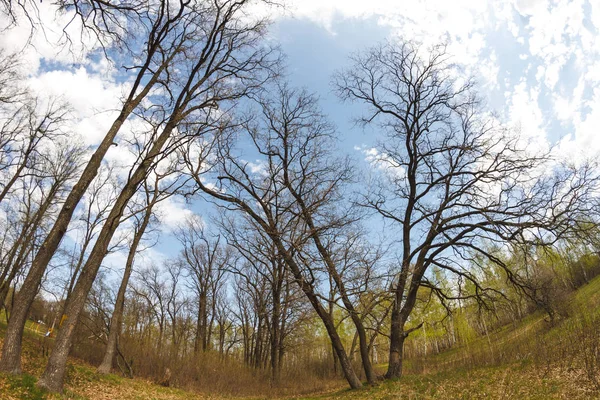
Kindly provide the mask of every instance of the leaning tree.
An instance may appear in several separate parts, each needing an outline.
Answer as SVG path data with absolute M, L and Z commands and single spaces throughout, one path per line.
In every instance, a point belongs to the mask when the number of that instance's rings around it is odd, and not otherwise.
M 73 300 L 65 307 L 63 322 L 45 370 L 37 385 L 52 391 L 62 391 L 67 357 L 73 342 L 75 329 L 85 301 L 112 239 L 118 227 L 127 205 L 149 173 L 160 161 L 175 153 L 181 146 L 211 133 L 227 123 L 230 110 L 236 103 L 260 90 L 263 84 L 271 78 L 279 63 L 279 58 L 276 50 L 264 44 L 263 39 L 268 21 L 264 19 L 249 19 L 246 12 L 251 1 L 220 0 L 212 2 L 180 3 L 178 10 L 168 21 L 182 19 L 178 25 L 175 21 L 170 34 L 174 35 L 175 44 L 159 50 L 167 52 L 158 68 L 163 70 L 160 81 L 164 90 L 151 96 L 151 102 L 140 104 L 134 113 L 143 127 L 148 140 L 144 145 L 133 169 L 116 200 L 100 232 L 73 290 Z
M 257 100 L 258 112 L 251 112 L 249 117 L 215 135 L 213 157 L 198 163 L 193 147 L 186 155 L 188 167 L 200 189 L 225 209 L 235 211 L 249 218 L 269 239 L 325 327 L 346 379 L 352 388 L 359 388 L 362 384 L 353 368 L 333 318 L 323 303 L 321 278 L 329 276 L 344 299 L 343 303 L 358 329 L 363 328 L 359 313 L 354 307 L 334 259 L 326 245 L 325 239 L 332 231 L 352 223 L 354 219 L 341 216 L 337 208 L 342 202 L 344 185 L 352 176 L 348 161 L 335 156 L 331 151 L 334 140 L 334 129 L 318 108 L 315 97 L 305 91 L 292 89 L 281 81 Z M 363 364 L 372 382 L 375 378 L 367 352 L 361 352 Z M 367 349 L 365 333 L 360 342 Z M 246 161 L 249 153 L 257 162 Z
M 23 332 L 28 313 L 50 261 L 56 252 L 66 232 L 77 206 L 98 174 L 103 160 L 124 124 L 153 90 L 168 83 L 169 70 L 188 39 L 187 35 L 183 34 L 197 19 L 197 12 L 182 1 L 175 5 L 162 1 L 154 3 L 148 3 L 145 12 L 128 20 L 128 28 L 143 40 L 132 41 L 129 55 L 135 54 L 136 61 L 132 59 L 122 60 L 127 72 L 124 78 L 132 81 L 128 92 L 122 100 L 121 108 L 101 142 L 94 150 L 77 180 L 73 185 L 62 206 L 51 229 L 43 240 L 42 244 L 34 256 L 31 266 L 20 289 L 15 298 L 11 319 L 8 324 L 0 360 L 0 372 L 21 373 L 20 358 Z M 16 3 L 9 1 L 5 1 L 9 9 Z M 25 6 L 33 2 L 23 2 Z

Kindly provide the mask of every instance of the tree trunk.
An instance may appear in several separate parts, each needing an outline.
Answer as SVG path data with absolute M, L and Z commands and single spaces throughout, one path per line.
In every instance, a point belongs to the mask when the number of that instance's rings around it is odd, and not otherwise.
M 416 300 L 416 296 L 419 286 L 420 276 L 413 276 L 411 280 L 410 288 L 406 296 L 406 301 L 401 308 L 400 303 L 403 296 L 403 291 L 396 289 L 394 302 L 392 307 L 391 320 L 390 343 L 390 350 L 388 371 L 385 376 L 388 379 L 396 379 L 402 376 L 403 347 L 405 340 L 409 334 L 422 326 L 423 323 L 405 331 L 405 325 L 408 318 L 414 307 Z
M 224 355 L 225 343 L 225 323 L 222 319 L 219 323 L 219 351 L 220 359 L 223 359 Z
M 109 374 L 112 368 L 117 348 L 118 338 L 120 334 L 121 330 L 124 307 L 125 297 L 129 279 L 131 274 L 137 249 L 148 225 L 152 214 L 152 208 L 153 204 L 150 204 L 146 210 L 144 218 L 136 233 L 135 234 L 129 251 L 121 284 L 118 291 L 113 314 L 111 317 L 110 329 L 104 357 L 102 363 L 98 368 L 98 372 L 104 374 Z
M 333 347 L 338 357 L 344 375 L 351 388 L 356 389 L 362 387 L 362 383 L 354 371 L 343 346 L 341 339 L 338 334 L 333 321 L 330 315 L 323 307 L 318 297 L 310 285 L 304 280 L 300 268 L 289 254 L 281 242 L 276 238 L 274 238 L 279 252 L 284 258 L 287 264 L 290 268 L 295 279 L 315 310 L 325 326 Z
M 100 266 L 107 252 L 108 247 L 113 236 L 120 223 L 124 211 L 129 201 L 145 178 L 155 159 L 160 153 L 164 145 L 170 136 L 176 124 L 176 118 L 172 117 L 161 134 L 156 140 L 146 157 L 138 167 L 123 188 L 102 228 L 97 240 L 82 270 L 76 285 L 72 293 L 72 298 L 65 309 L 66 320 L 58 333 L 53 350 L 45 370 L 38 382 L 38 386 L 53 392 L 58 392 L 62 391 L 67 358 L 71 347 L 76 325 Z
M 350 316 L 355 326 L 359 339 L 359 343 L 362 363 L 368 383 L 374 385 L 376 382 L 376 375 L 374 371 L 369 357 L 367 336 L 361 318 L 349 298 L 342 278 L 339 274 L 329 252 L 323 244 L 314 223 L 312 214 L 306 205 L 303 198 L 297 193 L 290 183 L 286 171 L 284 174 L 284 182 L 300 206 L 302 211 L 303 218 L 310 229 L 311 236 L 327 268 L 328 272 L 338 288 L 342 301 Z
M 273 305 L 270 337 L 271 335 L 270 346 L 270 350 L 272 385 L 276 386 L 280 383 L 279 358 L 278 353 L 280 345 L 279 342 L 279 335 L 281 307 L 280 300 L 281 294 L 281 277 L 279 273 L 275 278 L 279 277 L 280 279 L 274 279 L 273 282 L 272 297 Z M 274 269 L 278 272 L 280 270 Z
M 372 385 L 376 383 L 376 375 L 373 369 L 369 355 L 367 335 L 360 317 L 356 311 L 347 294 L 342 278 L 337 272 L 333 263 L 326 250 L 322 244 L 319 238 L 315 236 L 314 239 L 317 246 L 325 261 L 331 275 L 340 293 L 343 302 L 355 326 L 357 335 L 359 340 L 359 346 L 362 364 L 368 383 Z M 314 232 L 315 230 L 312 221 L 308 224 Z
M 206 340 L 205 351 L 208 351 L 212 349 L 211 342 L 212 344 L 212 337 L 214 321 L 216 312 L 216 308 L 213 303 L 211 317 L 207 324 L 206 335 Z
M 394 302 L 391 317 L 390 348 L 387 374 L 385 375 L 386 379 L 396 379 L 401 377 L 402 373 L 403 346 L 405 338 L 402 327 L 399 303 L 396 298 Z
M 194 345 L 194 350 L 196 354 L 201 351 L 205 352 L 207 349 L 206 337 L 207 313 L 207 296 L 205 292 L 199 294 L 198 310 L 196 332 L 195 340 Z
M 338 363 L 339 365 L 337 353 L 335 348 L 332 344 L 332 349 L 331 347 L 332 352 L 333 364 L 333 369 L 334 375 L 337 375 L 338 373 Z
M 390 353 L 389 354 L 388 369 L 386 375 L 385 374 L 386 379 L 397 379 L 402 376 L 403 358 L 403 347 L 406 336 L 403 331 L 403 324 L 401 321 L 400 311 L 395 302 L 391 317 Z
M 30 307 L 34 300 L 49 262 L 54 255 L 67 229 L 77 205 L 96 176 L 103 159 L 109 149 L 113 143 L 114 139 L 125 121 L 154 85 L 163 67 L 161 66 L 155 73 L 139 94 L 135 95 L 146 69 L 142 68 L 138 74 L 138 78 L 132 89 L 128 100 L 122 108 L 121 112 L 88 162 L 80 178 L 67 197 L 50 232 L 44 241 L 34 259 L 26 278 L 16 298 L 4 339 L 2 354 L 0 361 L 0 371 L 15 374 L 21 373 L 21 363 L 20 359 L 23 333 Z

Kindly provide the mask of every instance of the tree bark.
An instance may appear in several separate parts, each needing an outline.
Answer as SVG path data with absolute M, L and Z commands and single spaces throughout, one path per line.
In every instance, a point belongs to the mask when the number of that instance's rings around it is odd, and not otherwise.
M 392 333 L 390 340 L 390 351 L 388 369 L 386 375 L 385 374 L 386 379 L 397 379 L 402 376 L 403 360 L 403 347 L 406 336 L 401 329 L 394 329 Z M 394 326 L 394 320 L 391 325 Z
M 108 374 L 112 369 L 117 349 L 117 344 L 121 331 L 126 291 L 133 266 L 138 247 L 149 223 L 152 213 L 152 208 L 153 204 L 150 204 L 145 212 L 144 218 L 142 222 L 134 236 L 128 255 L 122 280 L 118 291 L 113 314 L 111 318 L 110 329 L 103 361 L 98 368 L 98 372 L 102 374 Z
M 405 330 L 405 324 L 415 305 L 417 292 L 420 285 L 419 283 L 421 274 L 417 273 L 418 276 L 413 276 L 411 280 L 411 284 L 407 294 L 405 303 L 401 306 L 401 301 L 404 291 L 397 287 L 394 302 L 392 306 L 391 319 L 390 344 L 390 348 L 388 369 L 385 375 L 386 379 L 396 379 L 402 377 L 403 355 L 403 347 L 405 340 L 409 334 L 423 325 L 422 323 L 415 327 Z
M 402 334 L 402 328 L 400 318 L 400 302 L 397 297 L 398 295 L 396 292 L 396 297 L 392 306 L 391 319 L 390 344 L 388 367 L 385 377 L 388 379 L 400 378 L 402 374 L 402 368 L 403 348 L 404 338 Z
M 66 318 L 56 338 L 54 348 L 44 372 L 38 382 L 38 386 L 53 392 L 61 392 L 63 387 L 66 364 L 79 316 L 85 304 L 87 296 L 92 286 L 101 264 L 106 254 L 111 240 L 121 221 L 122 216 L 129 201 L 145 178 L 155 159 L 160 153 L 164 145 L 170 136 L 176 124 L 176 118 L 172 117 L 161 134 L 154 143 L 147 156 L 137 168 L 123 188 L 114 205 L 83 268 L 79 278 L 72 293 L 72 297 L 65 309 L 64 318 Z
M 154 85 L 162 71 L 162 66 L 155 73 L 139 94 L 135 95 L 146 69 L 142 68 L 132 89 L 128 100 L 122 108 L 121 112 L 88 162 L 79 180 L 73 187 L 66 199 L 50 232 L 44 241 L 34 259 L 28 274 L 19 292 L 15 297 L 15 301 L 5 335 L 0 362 L 0 371 L 19 375 L 21 371 L 21 356 L 22 337 L 29 310 L 37 293 L 47 267 L 66 232 L 76 207 L 97 174 L 103 159 L 125 121 Z

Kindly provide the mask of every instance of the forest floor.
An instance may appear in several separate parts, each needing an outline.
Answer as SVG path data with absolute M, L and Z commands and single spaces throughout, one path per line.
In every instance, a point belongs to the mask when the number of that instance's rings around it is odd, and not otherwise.
M 581 378 L 577 373 L 569 374 L 560 370 L 542 371 L 529 365 L 515 365 L 492 367 L 482 367 L 419 375 L 407 374 L 397 381 L 386 381 L 375 387 L 369 387 L 358 390 L 341 390 L 337 392 L 314 396 L 309 399 L 404 399 L 408 400 L 425 399 L 533 399 L 541 400 L 554 399 L 600 399 L 600 393 L 588 384 L 581 385 Z
M 183 399 L 190 400 L 200 399 L 223 398 L 222 396 L 210 396 L 193 393 L 173 388 L 167 388 L 142 379 L 129 379 L 113 374 L 103 375 L 96 373 L 95 368 L 80 360 L 71 358 L 69 360 L 64 393 L 61 395 L 45 393 L 36 387 L 37 377 L 41 375 L 47 360 L 40 351 L 42 338 L 33 332 L 26 332 L 26 339 L 23 343 L 23 350 L 22 363 L 25 374 L 18 376 L 0 374 L 0 400 L 20 400 L 71 399 L 76 400 L 91 399 L 107 400 L 128 399 L 144 400 L 148 399 L 175 400 Z M 0 336 L 4 334 L 5 325 L 0 323 Z
M 570 300 L 571 311 L 569 317 L 552 326 L 548 326 L 542 314 L 533 314 L 517 324 L 500 329 L 488 337 L 479 338 L 466 347 L 452 349 L 441 354 L 417 362 L 409 360 L 406 364 L 407 373 L 398 381 L 385 381 L 376 386 L 352 391 L 342 388 L 330 392 L 315 394 L 304 399 L 538 399 L 600 399 L 600 347 L 595 350 L 599 353 L 590 359 L 582 360 L 577 350 L 577 325 L 582 317 L 588 319 L 600 315 L 600 276 L 575 293 Z M 0 399 L 157 399 L 182 400 L 235 398 L 216 394 L 193 393 L 173 388 L 163 387 L 144 379 L 128 379 L 115 374 L 105 375 L 97 374 L 94 367 L 76 359 L 70 359 L 64 393 L 60 395 L 43 393 L 34 385 L 44 369 L 46 358 L 42 355 L 43 338 L 33 324 L 28 326 L 24 342 L 23 363 L 24 374 L 18 377 L 0 374 Z M 546 349 L 563 354 L 559 359 L 537 354 Z M 0 345 L 6 325 L 0 321 Z M 513 353 L 499 357 L 498 353 Z M 495 361 L 490 362 L 489 357 L 496 357 Z M 385 365 L 380 365 L 381 372 L 385 369 Z
M 582 383 L 580 377 L 577 373 L 570 374 L 560 370 L 543 371 L 526 364 L 517 364 L 507 366 L 474 368 L 427 374 L 408 374 L 396 382 L 384 382 L 377 386 L 351 391 L 346 389 L 312 396 L 305 399 L 469 399 L 600 399 L 600 394 L 588 385 Z M 166 388 L 149 381 L 138 379 L 128 379 L 113 374 L 107 375 L 98 375 L 93 367 L 77 360 L 70 360 L 65 388 L 63 395 L 49 395 L 40 391 L 35 385 L 41 368 L 30 365 L 37 360 L 27 357 L 24 364 L 25 370 L 29 373 L 16 377 L 0 374 L 0 399 L 25 399 L 29 400 L 56 399 L 143 399 L 180 400 L 233 398 L 223 396 L 194 393 L 172 388 Z

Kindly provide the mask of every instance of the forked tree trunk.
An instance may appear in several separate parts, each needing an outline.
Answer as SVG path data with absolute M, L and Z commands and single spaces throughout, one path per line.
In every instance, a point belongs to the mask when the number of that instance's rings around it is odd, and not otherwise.
M 361 359 L 366 378 L 369 384 L 374 385 L 377 379 L 369 356 L 367 335 L 362 321 L 348 295 L 342 278 L 339 274 L 329 251 L 325 247 L 322 242 L 315 225 L 311 214 L 303 199 L 290 184 L 287 175 L 287 171 L 284 174 L 284 181 L 301 207 L 303 217 L 311 231 L 311 236 L 322 258 L 333 281 L 334 281 L 339 292 L 343 303 L 349 314 L 354 324 L 358 336 Z
M 335 326 L 334 322 L 329 314 L 322 305 L 318 297 L 310 285 L 304 280 L 300 268 L 295 261 L 290 255 L 278 238 L 272 237 L 276 243 L 277 248 L 290 268 L 295 279 L 324 324 L 331 341 L 332 346 L 338 357 L 344 375 L 351 388 L 356 389 L 362 387 L 362 383 L 354 371 Z
M 261 226 L 264 231 L 270 238 L 293 275 L 295 281 L 306 296 L 309 301 L 324 325 L 330 339 L 333 348 L 338 356 L 342 370 L 347 381 L 351 388 L 356 389 L 362 387 L 362 383 L 354 371 L 335 326 L 334 322 L 331 316 L 321 303 L 321 299 L 315 291 L 312 285 L 305 280 L 300 267 L 297 263 L 293 256 L 284 244 L 277 230 L 273 229 L 274 224 L 271 216 L 268 216 L 271 226 L 249 206 L 242 200 L 228 196 L 210 189 L 200 179 L 195 179 L 198 186 L 201 190 L 215 198 L 231 203 L 235 204 Z
M 371 363 L 368 350 L 368 342 L 364 326 L 360 317 L 350 299 L 346 290 L 344 282 L 338 271 L 329 251 L 322 242 L 319 232 L 314 222 L 312 212 L 301 195 L 291 183 L 289 176 L 288 165 L 286 161 L 283 171 L 284 184 L 290 192 L 300 207 L 302 218 L 310 229 L 310 235 L 327 268 L 327 271 L 334 282 L 340 294 L 342 301 L 350 316 L 355 326 L 358 336 L 362 363 L 368 383 L 371 384 L 376 384 L 376 376 Z

